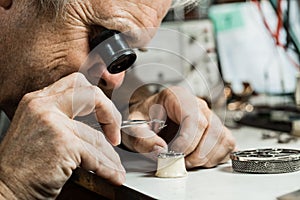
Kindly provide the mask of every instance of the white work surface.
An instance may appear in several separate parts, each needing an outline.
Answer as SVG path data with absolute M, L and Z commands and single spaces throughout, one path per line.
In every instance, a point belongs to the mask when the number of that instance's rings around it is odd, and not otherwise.
M 233 172 L 231 165 L 231 161 L 215 168 L 209 169 L 198 169 L 193 171 L 189 171 L 187 177 L 171 179 L 165 178 L 158 178 L 143 172 L 128 172 L 126 179 L 126 186 L 156 199 L 181 199 L 194 199 L 213 200 L 217 199 L 228 200 L 276 200 L 276 198 L 284 194 L 300 189 L 300 171 L 291 173 L 277 174 L 245 174 Z M 232 130 L 237 142 L 238 149 L 242 150 L 258 148 L 295 148 L 300 149 L 300 137 L 297 142 L 292 141 L 288 144 L 278 144 L 276 139 L 272 139 L 262 140 L 262 134 L 265 130 L 246 127 L 239 128 L 241 129 Z

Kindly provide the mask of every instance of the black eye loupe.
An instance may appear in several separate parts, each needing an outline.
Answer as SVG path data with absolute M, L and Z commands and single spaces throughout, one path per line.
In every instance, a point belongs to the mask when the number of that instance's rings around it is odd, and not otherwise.
M 112 74 L 116 74 L 126 70 L 134 63 L 137 57 L 135 53 L 129 46 L 125 40 L 119 32 L 117 31 L 105 29 L 105 30 L 100 33 L 100 34 L 90 41 L 90 50 L 94 49 L 96 47 L 100 44 L 101 44 L 101 46 L 98 51 L 100 55 L 107 67 L 107 70 Z

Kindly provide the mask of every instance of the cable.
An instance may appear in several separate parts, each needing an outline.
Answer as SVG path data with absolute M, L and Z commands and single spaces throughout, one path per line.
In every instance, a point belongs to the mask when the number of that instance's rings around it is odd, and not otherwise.
M 277 27 L 275 37 L 276 41 L 276 45 L 277 45 L 281 46 L 282 44 L 280 42 L 280 31 L 283 27 L 283 21 L 282 17 L 283 19 L 282 8 L 282 0 L 277 0 Z
M 290 31 L 290 13 L 291 5 L 290 0 L 288 0 L 287 3 L 287 12 L 286 27 L 286 33 L 287 31 L 286 39 L 286 43 L 285 47 L 288 48 L 290 44 L 291 40 Z
M 275 46 L 281 47 L 284 48 L 287 57 L 291 64 L 298 70 L 300 70 L 300 64 L 295 61 L 287 52 L 288 46 L 288 38 L 285 45 L 283 45 L 280 41 L 280 31 L 284 28 L 283 23 L 283 17 L 282 4 L 282 0 L 277 0 L 277 7 L 276 11 L 277 19 L 277 25 L 275 33 L 272 31 L 267 21 L 262 9 L 261 4 L 258 0 L 250 0 L 253 2 L 257 5 L 258 9 L 264 25 L 267 30 L 275 42 Z M 289 0 L 286 1 L 289 3 L 288 6 L 290 6 L 290 3 Z M 289 32 L 287 32 L 287 35 L 289 35 Z
M 263 23 L 267 30 L 270 34 L 273 39 L 274 39 L 277 46 L 283 46 L 280 42 L 280 31 L 283 27 L 282 12 L 281 4 L 282 0 L 277 0 L 277 4 L 278 8 L 276 13 L 277 15 L 277 25 L 275 33 L 274 34 L 270 27 L 267 21 L 262 9 L 261 4 L 258 0 L 251 0 L 257 5 L 259 12 L 259 13 L 263 21 Z

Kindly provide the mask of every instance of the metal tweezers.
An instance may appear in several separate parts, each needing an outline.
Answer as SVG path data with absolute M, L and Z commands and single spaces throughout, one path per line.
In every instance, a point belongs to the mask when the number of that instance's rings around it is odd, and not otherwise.
M 124 128 L 139 126 L 141 125 L 148 124 L 158 123 L 159 124 L 159 128 L 158 128 L 159 130 L 165 127 L 166 127 L 165 122 L 165 121 L 157 119 L 153 119 L 151 120 L 129 120 L 123 121 L 121 125 L 121 129 Z
M 121 129 L 126 128 L 134 127 L 144 125 L 151 125 L 158 124 L 158 130 L 162 130 L 165 126 L 166 128 L 165 121 L 157 119 L 154 119 L 150 120 L 130 120 L 122 121 L 121 128 Z M 101 128 L 101 124 L 99 123 L 89 123 L 88 121 L 82 122 L 85 123 L 95 129 L 100 130 Z

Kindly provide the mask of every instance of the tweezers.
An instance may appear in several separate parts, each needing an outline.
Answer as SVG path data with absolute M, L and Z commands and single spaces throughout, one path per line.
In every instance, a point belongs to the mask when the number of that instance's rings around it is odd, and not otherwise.
M 121 129 L 124 128 L 139 126 L 141 125 L 148 124 L 158 123 L 159 127 L 158 128 L 159 130 L 165 127 L 166 127 L 165 122 L 165 121 L 157 119 L 154 119 L 150 120 L 129 120 L 123 121 L 121 125 Z
M 158 130 L 162 130 L 165 126 L 166 128 L 165 121 L 157 119 L 154 119 L 150 120 L 128 120 L 122 121 L 121 128 L 121 129 L 145 125 L 151 125 L 158 124 Z M 101 124 L 99 123 L 90 123 L 87 121 L 83 122 L 95 129 L 100 130 L 101 128 Z

